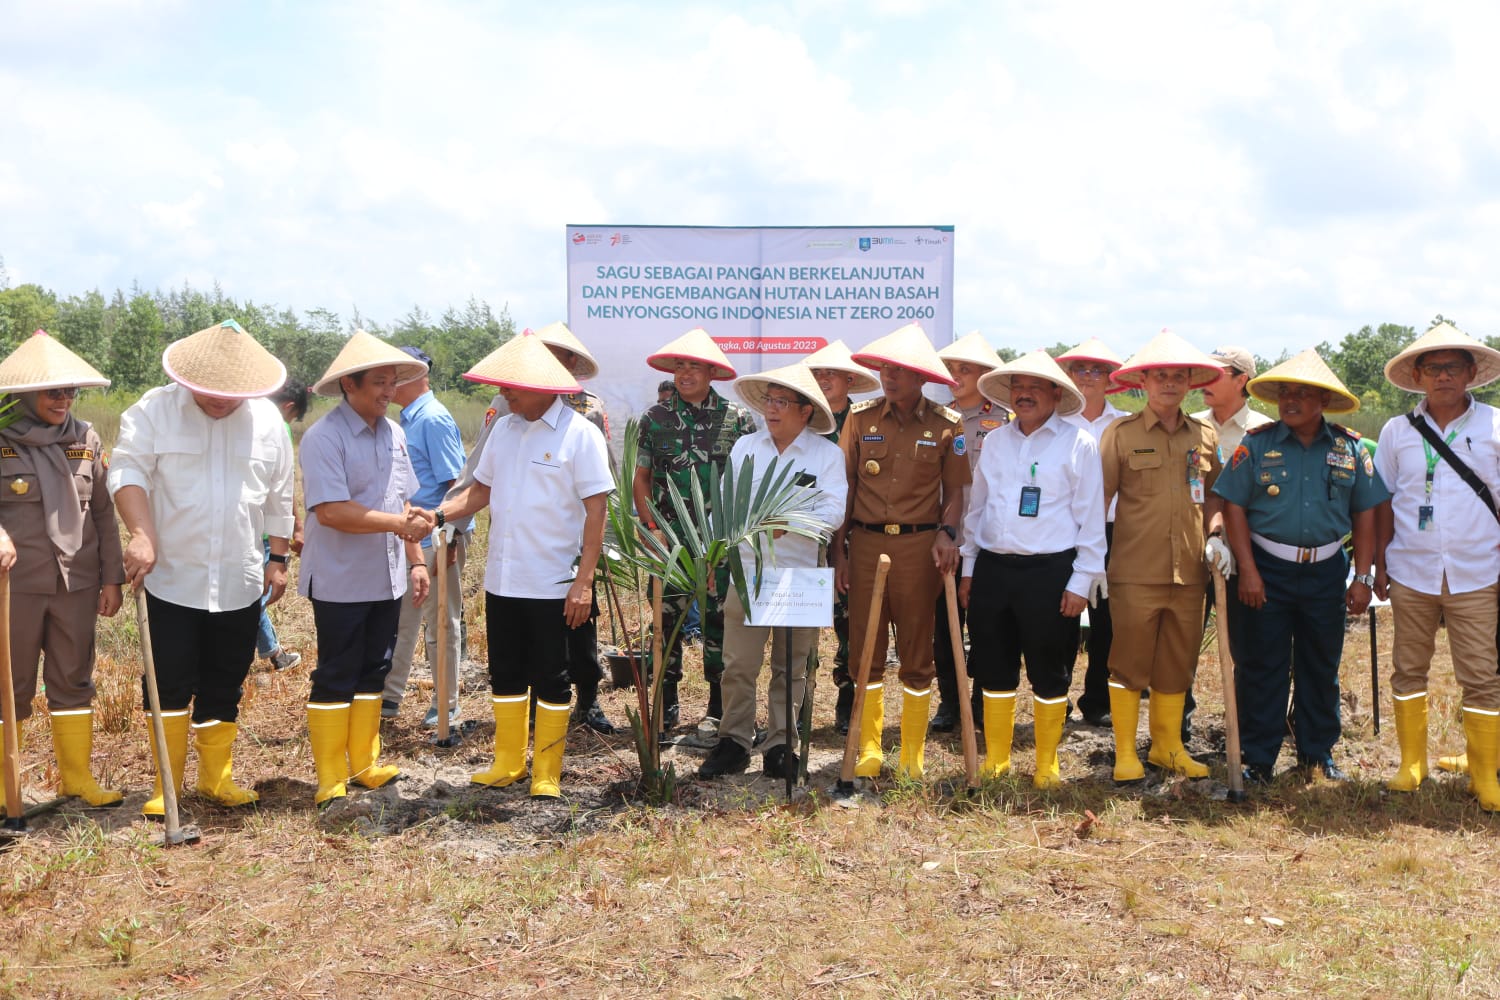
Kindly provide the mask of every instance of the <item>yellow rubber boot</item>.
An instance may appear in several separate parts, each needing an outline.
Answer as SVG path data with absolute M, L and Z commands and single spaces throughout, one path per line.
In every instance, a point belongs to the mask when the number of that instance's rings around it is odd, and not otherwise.
M 1065 695 L 1054 699 L 1043 699 L 1034 697 L 1034 723 L 1036 758 L 1036 768 L 1033 782 L 1034 788 L 1045 789 L 1060 787 L 1061 781 L 1057 751 L 1063 736 L 1068 709 L 1068 699 Z
M 92 733 L 92 710 L 84 709 L 54 711 L 51 716 L 54 750 L 60 773 L 59 793 L 64 796 L 80 797 L 89 805 L 95 807 L 113 807 L 122 804 L 123 796 L 119 790 L 100 788 L 91 771 Z
M 876 778 L 879 774 L 883 763 L 881 741 L 884 718 L 883 683 L 866 685 L 862 714 L 859 723 L 860 748 L 855 767 L 856 777 Z
M 1426 691 L 1410 695 L 1393 695 L 1393 703 L 1396 729 L 1401 755 L 1401 762 L 1394 777 L 1386 783 L 1389 790 L 1401 792 L 1415 792 L 1428 775 L 1427 740 L 1428 712 L 1427 695 Z
M 537 713 L 534 731 L 534 745 L 530 794 L 534 798 L 560 798 L 560 776 L 571 705 L 565 703 L 560 705 L 546 702 L 539 699 L 537 703 Z
M 926 690 L 916 690 L 903 686 L 903 702 L 901 722 L 901 743 L 899 755 L 898 773 L 902 776 L 919 782 L 924 778 L 925 745 L 928 727 L 932 688 L 930 683 Z
M 516 782 L 525 774 L 525 756 L 528 734 L 529 691 L 518 695 L 492 696 L 492 709 L 495 723 L 494 762 L 491 769 L 474 774 L 471 778 L 471 783 L 493 787 L 504 787 Z
M 1152 691 L 1147 719 L 1152 740 L 1147 760 L 1154 765 L 1189 778 L 1200 778 L 1208 776 L 1209 768 L 1190 757 L 1181 740 L 1181 726 L 1186 692 L 1166 695 Z
M 369 789 L 381 787 L 399 775 L 399 767 L 377 763 L 381 748 L 379 731 L 381 719 L 380 714 L 382 694 L 378 692 L 355 694 L 350 707 L 348 735 L 348 750 L 350 781 Z
M 1016 690 L 997 692 L 983 689 L 983 713 L 985 748 L 985 757 L 980 770 L 981 779 L 990 779 L 1008 773 L 1011 768 L 1011 753 L 1013 741 L 1016 697 Z
M 1108 687 L 1110 698 L 1112 726 L 1116 745 L 1113 777 L 1116 783 L 1122 784 L 1143 780 L 1145 776 L 1144 767 L 1138 756 L 1136 742 L 1141 698 L 1140 692 L 1130 690 L 1114 681 L 1110 681 Z
M 1444 755 L 1438 757 L 1436 766 L 1442 771 L 1461 774 L 1467 774 L 1469 770 L 1468 756 L 1466 752 L 1461 754 L 1452 756 Z
M 190 710 L 184 709 L 179 711 L 162 712 L 162 720 L 167 747 L 168 761 L 179 797 L 184 784 L 184 775 L 190 726 Z M 156 765 L 156 778 L 153 796 L 145 802 L 142 808 L 143 815 L 150 817 L 161 817 L 165 815 L 164 797 L 159 760 Z M 148 720 L 147 729 L 148 740 L 155 761 L 157 751 L 152 726 Z
M 306 708 L 310 742 L 317 776 L 316 805 L 320 807 L 333 800 L 347 796 L 346 782 L 349 772 L 347 752 L 349 744 L 351 707 L 349 703 L 309 703 Z
M 232 775 L 232 746 L 238 730 L 237 724 L 217 719 L 193 724 L 199 755 L 198 779 L 195 790 L 198 794 L 226 807 L 239 807 L 251 805 L 259 800 L 258 792 L 235 785 Z
M 1463 714 L 1469 762 L 1470 791 L 1476 796 L 1482 809 L 1491 812 L 1500 811 L 1500 783 L 1496 776 L 1497 765 L 1500 761 L 1500 711 L 1464 707 Z

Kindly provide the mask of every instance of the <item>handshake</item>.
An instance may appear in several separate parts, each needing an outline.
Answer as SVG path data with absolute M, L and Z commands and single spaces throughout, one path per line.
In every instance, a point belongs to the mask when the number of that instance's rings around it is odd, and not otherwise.
M 436 512 L 412 506 L 408 503 L 404 508 L 401 527 L 394 533 L 407 542 L 418 543 L 428 537 L 436 526 Z

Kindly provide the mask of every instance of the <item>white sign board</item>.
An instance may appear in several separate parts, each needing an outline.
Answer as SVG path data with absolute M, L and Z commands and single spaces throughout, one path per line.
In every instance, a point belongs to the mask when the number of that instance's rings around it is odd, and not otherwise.
M 808 568 L 766 569 L 762 574 L 759 595 L 751 588 L 751 604 L 746 624 L 757 627 L 824 627 L 832 625 L 834 598 L 834 574 L 832 568 Z

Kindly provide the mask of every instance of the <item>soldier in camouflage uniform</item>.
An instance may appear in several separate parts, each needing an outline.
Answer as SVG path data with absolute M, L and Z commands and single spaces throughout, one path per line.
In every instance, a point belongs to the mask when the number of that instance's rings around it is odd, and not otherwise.
M 804 362 L 813 372 L 835 417 L 835 430 L 827 437 L 837 444 L 851 408 L 850 394 L 875 392 L 880 388 L 879 382 L 869 372 L 853 362 L 850 351 L 841 340 L 836 340 L 806 358 Z M 848 668 L 849 638 L 848 593 L 836 593 L 833 623 L 837 644 L 832 677 L 838 691 L 836 706 L 836 727 L 839 734 L 847 734 L 853 705 L 854 685 Z
M 705 331 L 695 328 L 646 359 L 653 368 L 674 373 L 674 392 L 666 403 L 659 403 L 646 411 L 639 424 L 639 447 L 633 485 L 636 510 L 649 529 L 654 527 L 649 504 L 653 502 L 664 519 L 675 519 L 675 509 L 667 490 L 672 487 L 686 500 L 691 497 L 693 476 L 707 496 L 710 477 L 720 478 L 735 440 L 757 429 L 747 409 L 726 400 L 713 389 L 710 382 L 736 377 L 726 357 Z M 723 622 L 722 597 L 729 587 L 727 567 L 721 567 L 702 612 L 704 672 L 709 685 L 709 701 L 699 734 L 716 735 L 722 712 L 721 694 Z M 668 730 L 678 723 L 677 686 L 682 676 L 680 633 L 668 654 L 663 686 L 663 724 Z M 693 595 L 667 591 L 664 602 L 663 638 L 673 635 L 678 619 L 687 613 Z

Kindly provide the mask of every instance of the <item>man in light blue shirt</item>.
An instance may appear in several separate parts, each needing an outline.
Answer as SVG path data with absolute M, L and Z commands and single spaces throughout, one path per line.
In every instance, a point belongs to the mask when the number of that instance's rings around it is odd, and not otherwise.
M 447 408 L 435 397 L 430 386 L 431 357 L 417 347 L 405 346 L 401 350 L 429 367 L 429 374 L 397 386 L 392 400 L 401 407 L 400 425 L 405 434 L 409 456 L 419 485 L 410 502 L 414 506 L 428 511 L 437 507 L 464 467 L 466 458 L 459 428 Z M 419 636 L 423 636 L 427 663 L 435 673 L 438 661 L 439 614 L 444 615 L 448 705 L 450 725 L 459 721 L 458 672 L 460 653 L 461 582 L 468 532 L 457 533 L 448 550 L 445 606 L 440 609 L 435 598 L 415 607 L 411 590 L 403 600 L 393 662 L 384 687 L 381 716 L 396 717 L 403 699 Z M 430 580 L 436 581 L 435 548 L 431 536 L 421 543 Z M 435 728 L 438 720 L 437 692 L 434 685 L 433 701 L 422 724 Z

